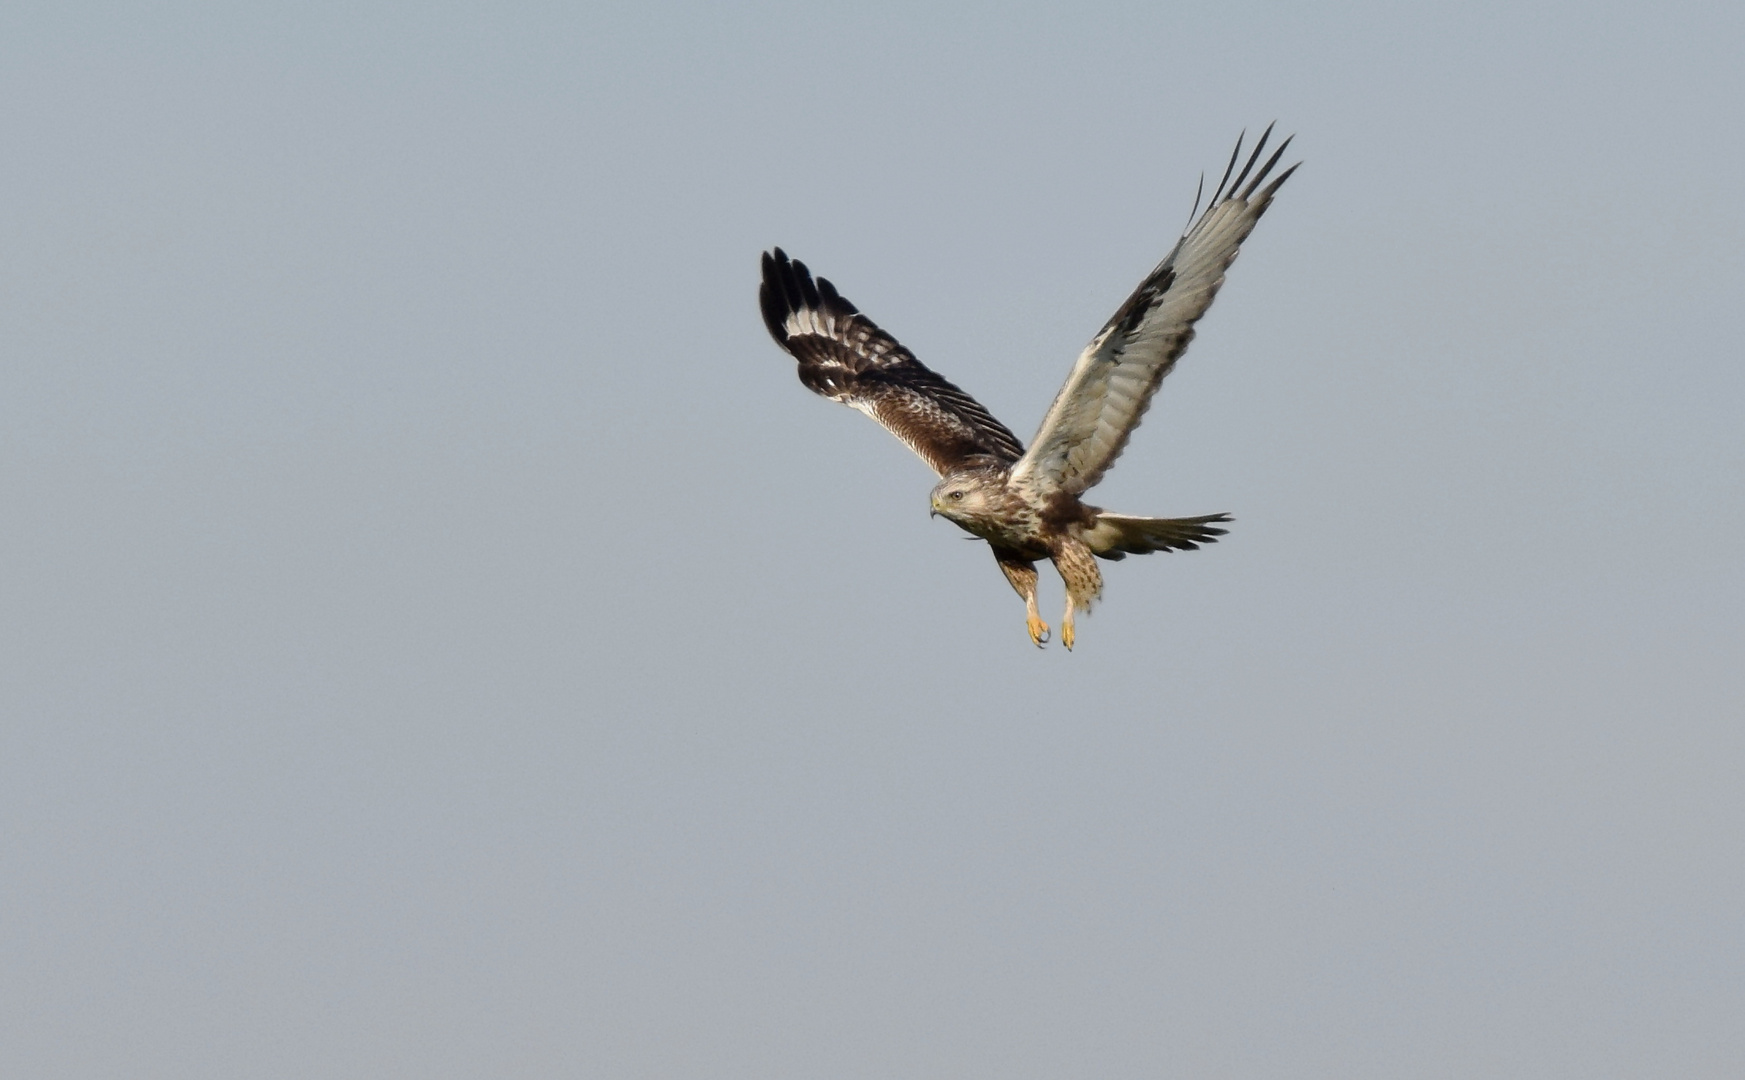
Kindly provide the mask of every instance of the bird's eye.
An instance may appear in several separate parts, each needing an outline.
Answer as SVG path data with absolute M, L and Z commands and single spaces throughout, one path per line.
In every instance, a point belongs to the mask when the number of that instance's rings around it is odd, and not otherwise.
M 954 501 L 959 501 L 963 498 L 964 492 L 960 491 L 954 491 L 949 494 L 949 498 Z

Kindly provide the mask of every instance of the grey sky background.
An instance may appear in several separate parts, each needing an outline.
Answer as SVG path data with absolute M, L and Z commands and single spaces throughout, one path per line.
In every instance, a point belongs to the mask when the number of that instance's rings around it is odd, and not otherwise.
M 1736 4 L 634 5 L 8 4 L 0 15 L 0 1072 L 17 1077 L 1733 1077 L 1745 1072 L 1745 582 L 1740 299 L 1745 295 L 1745 9 Z M 1305 163 L 1255 233 L 1193 347 L 1094 501 L 1128 513 L 1236 515 L 1223 544 L 1118 563 L 1074 654 L 1028 647 L 1020 604 L 982 546 L 925 513 L 932 473 L 874 424 L 804 392 L 756 317 L 757 253 L 780 243 L 1027 439 L 1079 349 L 1184 226 L 1199 173 L 1219 170 L 1238 132 L 1277 118 Z

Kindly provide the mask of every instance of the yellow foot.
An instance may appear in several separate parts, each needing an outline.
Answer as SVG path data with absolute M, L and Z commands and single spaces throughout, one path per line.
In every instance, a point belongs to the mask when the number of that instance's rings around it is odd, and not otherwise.
M 1030 615 L 1027 619 L 1027 626 L 1030 638 L 1037 647 L 1041 647 L 1050 639 L 1050 628 L 1038 616 Z
M 1070 620 L 1063 622 L 1061 636 L 1062 644 L 1070 651 L 1073 647 L 1075 637 L 1073 624 Z

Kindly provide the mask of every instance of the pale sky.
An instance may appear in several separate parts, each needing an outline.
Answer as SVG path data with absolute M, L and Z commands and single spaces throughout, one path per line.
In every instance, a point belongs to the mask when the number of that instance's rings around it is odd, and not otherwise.
M 0 895 L 0 1075 L 39 1078 L 1246 1078 L 1733 1077 L 1745 1074 L 1745 390 L 1739 309 L 1745 294 L 1745 8 L 1737 4 L 779 4 L 377 4 L 9 4 L 0 14 Z M 1199 336 L 1093 501 L 1128 514 L 1236 516 L 1221 544 L 1105 565 L 1106 593 L 1072 653 L 1029 646 L 1020 603 L 981 545 L 926 512 L 932 473 L 875 424 L 806 392 L 757 316 L 757 256 L 778 243 L 1028 440 L 1079 350 L 1185 225 L 1200 172 L 1220 170 L 1238 133 L 1277 120 L 1303 162 L 1245 248 Z M 1043 614 L 1059 618 L 1060 583 L 1044 570 Z

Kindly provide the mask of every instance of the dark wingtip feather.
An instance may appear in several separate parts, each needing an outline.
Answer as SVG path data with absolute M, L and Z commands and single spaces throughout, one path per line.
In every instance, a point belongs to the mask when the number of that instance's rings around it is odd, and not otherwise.
M 1245 128 L 1239 137 L 1225 171 L 1216 188 L 1208 206 L 1216 206 L 1222 199 L 1225 185 L 1234 170 L 1235 164 L 1241 152 L 1246 133 Z
M 819 293 L 823 300 L 826 310 L 832 314 L 841 316 L 858 314 L 858 308 L 851 302 L 842 296 L 828 279 L 819 276 L 816 280 Z
M 1288 137 L 1280 144 L 1253 178 L 1237 197 L 1246 201 L 1266 178 L 1277 164 L 1293 139 L 1293 135 Z
M 1270 183 L 1261 193 L 1262 200 L 1269 202 L 1273 195 L 1300 166 L 1303 162 L 1298 162 L 1289 167 Z
M 1255 144 L 1250 155 L 1241 172 L 1232 183 L 1230 189 L 1231 196 L 1235 198 L 1235 192 L 1242 187 L 1267 143 L 1269 137 L 1276 122 L 1269 124 Z M 1237 148 L 1240 149 L 1240 141 Z
M 778 344 L 786 350 L 788 338 L 785 328 L 785 322 L 792 309 L 791 302 L 792 289 L 789 280 L 792 276 L 790 259 L 779 246 L 772 251 L 763 253 L 761 261 L 762 281 L 759 292 L 760 307 L 767 330 Z
M 790 308 L 795 311 L 819 305 L 818 293 L 809 270 L 802 261 L 795 259 L 789 262 L 790 271 L 785 280 Z

